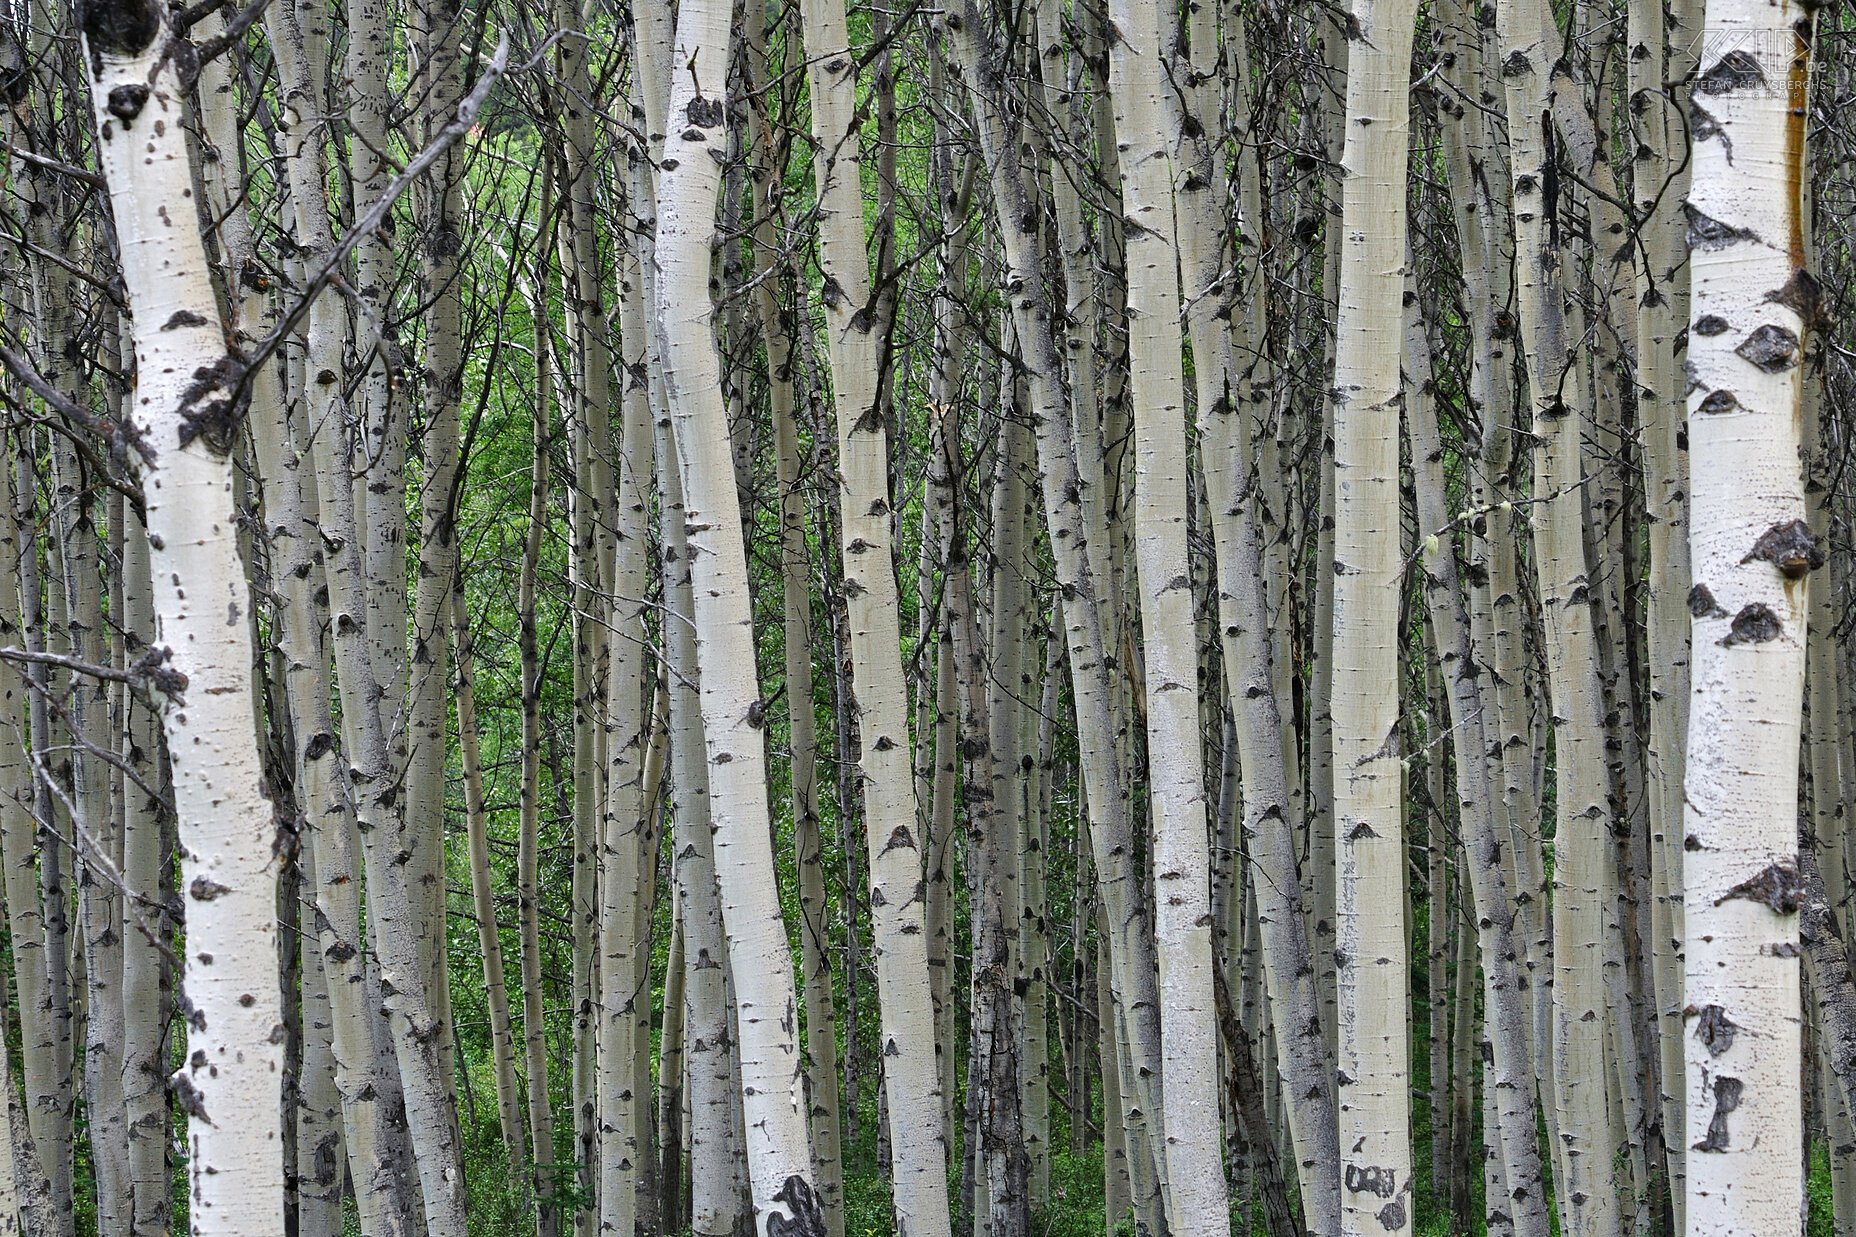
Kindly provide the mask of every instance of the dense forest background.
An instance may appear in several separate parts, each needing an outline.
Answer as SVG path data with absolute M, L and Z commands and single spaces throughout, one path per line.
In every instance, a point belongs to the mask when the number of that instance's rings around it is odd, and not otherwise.
M 99 1235 L 879 1234 L 1856 1234 L 1856 989 L 1845 954 L 1856 860 L 1850 221 L 1856 217 L 1856 11 L 1841 0 L 1355 0 L 1013 0 L 1006 2 L 371 0 L 0 0 L 0 555 L 0 840 L 7 924 L 0 1234 Z

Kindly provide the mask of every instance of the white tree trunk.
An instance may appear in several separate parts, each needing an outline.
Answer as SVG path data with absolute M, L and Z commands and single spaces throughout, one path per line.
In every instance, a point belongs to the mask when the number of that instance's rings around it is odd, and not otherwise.
M 203 1237 L 283 1234 L 284 1191 L 280 1115 L 283 1038 L 275 943 L 275 825 L 261 786 L 262 766 L 252 722 L 250 599 L 237 546 L 231 457 L 238 362 L 228 354 L 197 219 L 175 40 L 160 9 L 144 0 L 113 0 L 84 7 L 81 26 L 135 333 L 136 365 L 135 424 L 145 452 L 142 472 L 155 591 L 156 636 L 180 837 L 188 933 L 183 1008 L 188 1011 L 188 1060 L 172 1084 L 188 1116 L 190 1228 Z
M 924 929 L 924 854 L 915 801 L 906 686 L 902 663 L 888 433 L 881 404 L 882 319 L 871 283 L 865 243 L 855 54 L 842 0 L 806 0 L 802 5 L 814 140 L 825 326 L 838 433 L 838 469 L 842 482 L 841 546 L 870 889 L 872 942 L 878 991 L 883 1085 L 892 1115 L 940 1107 L 940 1084 L 934 1053 L 932 994 Z M 950 1230 L 945 1167 L 948 1151 L 935 1122 L 892 1120 L 889 1139 L 896 1225 L 916 1237 L 944 1237 Z
M 739 1180 L 735 1173 L 735 1075 L 722 917 L 717 891 L 699 698 L 700 667 L 696 664 L 690 560 L 682 518 L 683 507 L 668 428 L 659 432 L 661 492 L 663 496 L 664 586 L 666 602 L 665 663 L 671 733 L 673 843 L 678 911 L 683 927 L 690 1155 L 691 1225 L 692 1237 L 732 1237 L 741 1201 Z
M 1485 1151 L 1499 1165 L 1506 1192 L 1484 1198 L 1487 1216 L 1506 1216 L 1506 1227 L 1519 1237 L 1547 1237 L 1546 1186 L 1535 1132 L 1539 1116 L 1527 1036 L 1533 1007 L 1519 981 L 1515 902 L 1499 858 L 1505 842 L 1494 802 L 1495 781 L 1484 758 L 1491 745 L 1492 690 L 1486 691 L 1470 645 L 1454 548 L 1449 539 L 1443 450 L 1433 397 L 1430 347 L 1412 281 L 1407 279 L 1404 406 L 1424 567 L 1424 589 L 1433 644 L 1448 693 L 1448 731 L 1437 716 L 1432 734 L 1449 733 L 1455 754 L 1455 788 L 1464 853 L 1470 856 L 1466 881 L 1473 894 L 1484 989 L 1483 1016 L 1488 1052 L 1484 1059 Z M 1441 1068 L 1446 997 L 1441 960 L 1432 968 L 1432 1137 L 1439 1138 L 1446 1070 Z M 1445 911 L 1441 876 L 1430 906 L 1432 940 L 1441 954 Z M 1431 861 L 1440 873 L 1447 842 L 1438 819 L 1431 825 Z M 1439 769 L 1443 751 L 1433 745 L 1426 768 Z
M 1230 1230 L 1222 1160 L 1207 831 L 1193 600 L 1188 556 L 1186 420 L 1170 137 L 1182 122 L 1167 105 L 1165 78 L 1156 60 L 1167 52 L 1172 25 L 1157 0 L 1116 0 L 1111 4 L 1110 93 L 1114 106 L 1127 237 L 1127 311 L 1135 445 L 1135 543 L 1142 632 L 1150 799 L 1154 825 L 1154 920 L 1161 1018 L 1161 1107 L 1168 1225 L 1176 1234 L 1215 1237 Z
M 756 130 L 750 155 L 755 224 L 755 303 L 766 351 L 780 533 L 785 685 L 791 758 L 790 789 L 794 856 L 801 912 L 801 981 L 803 994 L 809 1123 L 819 1192 L 829 1237 L 843 1237 L 843 1171 L 841 1159 L 836 1016 L 830 960 L 830 921 L 824 873 L 819 792 L 809 558 L 806 539 L 806 490 L 796 414 L 797 320 L 780 306 L 779 226 L 785 171 L 776 165 L 779 150 L 764 87 L 776 69 L 767 59 L 764 24 L 750 19 L 746 32 L 749 48 L 745 72 L 754 96 Z M 923 914 L 928 966 L 939 997 L 947 979 L 944 956 L 937 970 L 932 837 L 924 841 L 931 881 Z M 943 1110 L 952 1102 L 951 1073 L 941 1073 Z M 939 1056 L 945 1043 L 937 1020 L 936 1051 Z
M 1333 409 L 1334 471 L 1334 560 L 1317 568 L 1333 578 L 1332 714 L 1338 995 L 1339 1143 L 1342 1150 L 1342 1232 L 1351 1235 L 1402 1231 L 1412 1220 L 1405 877 L 1399 719 L 1399 614 L 1402 579 L 1400 547 L 1399 434 L 1409 112 L 1408 71 L 1417 6 L 1408 0 L 1356 0 L 1351 13 L 1360 35 L 1349 44 Z
M 820 1237 L 825 1225 L 813 1181 L 797 1032 L 797 1003 L 790 952 L 774 880 L 764 735 L 748 592 L 746 559 L 708 287 L 725 130 L 727 69 L 731 48 L 729 6 L 714 0 L 685 0 L 678 15 L 673 62 L 684 67 L 669 83 L 666 154 L 659 162 L 654 301 L 666 402 L 675 436 L 692 558 L 698 660 L 703 669 L 701 708 L 715 817 L 716 863 L 736 999 L 748 1162 L 758 1230 L 766 1237 Z
M 1684 886 L 1688 1232 L 1696 1237 L 1799 1234 L 1804 1161 L 1800 1153 L 1802 1021 L 1799 957 L 1798 774 L 1809 590 L 1806 577 L 1825 557 L 1805 517 L 1801 390 L 1806 333 L 1818 322 L 1818 288 L 1808 271 L 1802 193 L 1810 9 L 1801 3 L 1710 3 L 1693 106 L 1694 166 L 1687 207 L 1691 273 L 1689 439 L 1693 484 L 1689 536 L 1694 585 L 1689 595 L 1693 665 L 1685 785 Z
M 1531 399 L 1534 446 L 1533 542 L 1539 587 L 1554 745 L 1555 805 L 1551 910 L 1552 1000 L 1550 1025 L 1536 1025 L 1536 1056 L 1550 1061 L 1553 1100 L 1549 1124 L 1559 1216 L 1566 1237 L 1613 1237 L 1620 1231 L 1619 1192 L 1614 1184 L 1603 983 L 1604 937 L 1600 896 L 1610 824 L 1603 713 L 1587 559 L 1579 429 L 1590 388 L 1572 349 L 1584 330 L 1579 300 L 1569 296 L 1565 229 L 1549 225 L 1564 203 L 1547 195 L 1560 192 L 1551 98 L 1563 44 L 1551 6 L 1535 0 L 1502 0 L 1498 7 L 1516 225 L 1516 294 Z M 1535 965 L 1544 971 L 1545 948 L 1537 948 Z
M 647 848 L 647 813 L 653 810 L 645 783 L 651 715 L 647 698 L 645 602 L 651 570 L 648 534 L 654 477 L 649 391 L 644 376 L 634 371 L 622 396 L 621 444 L 613 509 L 619 522 L 611 574 L 614 600 L 605 706 L 607 771 L 599 889 L 599 1005 L 596 1013 L 599 1147 L 599 1231 L 629 1233 L 638 1222 L 639 1180 L 648 1140 L 643 1137 L 644 1099 L 631 1080 L 642 1050 L 639 970 L 649 957 L 649 920 L 640 913 L 655 877 L 654 848 Z M 645 312 L 634 260 L 625 259 L 621 276 L 621 322 L 627 347 L 643 349 Z

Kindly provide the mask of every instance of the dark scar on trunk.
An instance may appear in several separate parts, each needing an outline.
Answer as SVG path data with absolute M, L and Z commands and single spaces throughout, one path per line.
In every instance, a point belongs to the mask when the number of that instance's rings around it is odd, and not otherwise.
M 1714 1079 L 1713 1087 L 1715 1096 L 1716 1106 L 1705 1137 L 1694 1144 L 1692 1149 L 1699 1152 L 1716 1153 L 1725 1152 L 1729 1148 L 1728 1115 L 1738 1108 L 1744 1089 L 1742 1081 L 1737 1078 L 1721 1076 Z
M 103 54 L 125 57 L 134 56 L 148 48 L 160 33 L 160 18 L 156 6 L 149 0 L 79 0 L 76 16 L 89 50 L 93 74 L 101 76 Z
M 1699 1009 L 1691 1005 L 1684 1010 L 1685 1014 L 1699 1018 L 1694 1033 L 1712 1056 L 1722 1055 L 1731 1047 L 1738 1028 L 1722 1007 L 1716 1004 L 1710 1004 Z
M 1777 639 L 1782 633 L 1782 624 L 1776 613 L 1767 604 L 1754 602 L 1747 605 L 1734 617 L 1728 635 L 1719 642 L 1726 648 L 1741 644 L 1762 643 Z
M 1765 561 L 1773 563 L 1787 579 L 1797 580 L 1825 564 L 1826 555 L 1814 533 L 1803 520 L 1795 519 L 1788 522 L 1775 524 L 1760 536 L 1742 562 Z
M 1751 878 L 1734 887 L 1713 903 L 1718 907 L 1731 900 L 1742 899 L 1760 902 L 1776 913 L 1793 914 L 1798 911 L 1803 893 L 1803 882 L 1795 860 L 1787 858 L 1773 863 Z
M 766 1229 L 768 1237 L 824 1237 L 826 1230 L 822 1206 L 812 1183 L 797 1174 L 788 1177 L 779 1191 L 774 1194 L 773 1201 L 784 1205 L 788 1215 L 772 1214 L 768 1216 Z

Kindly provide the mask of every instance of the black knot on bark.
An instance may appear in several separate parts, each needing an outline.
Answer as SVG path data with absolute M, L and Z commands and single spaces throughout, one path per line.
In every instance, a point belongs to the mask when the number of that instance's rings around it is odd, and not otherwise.
M 211 901 L 231 891 L 228 887 L 202 875 L 196 877 L 189 883 L 189 895 L 199 902 Z
M 1376 1166 L 1365 1166 L 1349 1164 L 1344 1171 L 1344 1184 L 1349 1192 L 1370 1194 L 1383 1198 L 1392 1198 L 1396 1192 L 1396 1170 L 1390 1167 Z
M 768 1237 L 823 1237 L 826 1231 L 823 1209 L 812 1183 L 796 1174 L 789 1177 L 773 1197 L 774 1202 L 783 1205 L 786 1215 L 771 1211 L 767 1217 L 766 1229 Z
M 1717 250 L 1746 239 L 1753 238 L 1754 233 L 1709 216 L 1688 203 L 1685 207 L 1687 218 L 1687 231 L 1689 244 L 1692 249 Z
M 89 49 L 93 73 L 101 75 L 101 55 L 105 53 L 125 57 L 134 56 L 150 46 L 158 35 L 160 28 L 159 13 L 152 0 L 79 0 L 76 17 Z
M 1697 87 L 1701 92 L 1711 95 L 1721 95 L 1737 89 L 1758 85 L 1765 81 L 1764 73 L 1755 57 L 1743 49 L 1736 49 L 1725 54 L 1698 78 Z
M 1734 617 L 1728 635 L 1720 641 L 1723 647 L 1732 647 L 1740 644 L 1761 643 L 1768 642 L 1779 637 L 1783 629 L 1782 622 L 1774 611 L 1763 603 L 1754 602 L 1747 605 Z
M 1749 879 L 1735 886 L 1713 903 L 1718 907 L 1732 900 L 1741 899 L 1759 902 L 1777 914 L 1794 914 L 1798 911 L 1803 891 L 1803 882 L 1795 859 L 1785 857 L 1774 862 Z
M 1773 324 L 1765 324 L 1756 329 L 1735 349 L 1736 354 L 1769 373 L 1780 373 L 1790 368 L 1797 362 L 1800 346 L 1798 336 L 1787 328 Z
M 1707 1049 L 1710 1055 L 1717 1057 L 1723 1054 L 1731 1047 L 1738 1028 L 1720 1005 L 1710 1004 L 1700 1008 L 1690 1005 L 1684 1011 L 1685 1015 L 1698 1018 L 1694 1033 L 1696 1037 Z
M 116 86 L 108 93 L 105 109 L 112 115 L 123 121 L 125 132 L 129 127 L 130 122 L 140 115 L 150 94 L 149 86 L 140 82 Z
M 1729 1146 L 1728 1115 L 1738 1107 L 1744 1088 L 1741 1080 L 1733 1077 L 1717 1076 L 1713 1084 L 1716 1106 L 1705 1136 L 1693 1145 L 1693 1150 L 1706 1153 L 1719 1153 L 1727 1150 Z
M 1773 563 L 1784 577 L 1791 580 L 1801 579 L 1811 571 L 1823 566 L 1826 561 L 1826 555 L 1817 538 L 1803 520 L 1795 519 L 1788 522 L 1772 525 L 1757 541 L 1742 562 L 1765 561 Z

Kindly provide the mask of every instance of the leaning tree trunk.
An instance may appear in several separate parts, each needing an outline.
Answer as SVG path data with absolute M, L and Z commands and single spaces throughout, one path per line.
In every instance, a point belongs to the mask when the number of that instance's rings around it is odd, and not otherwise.
M 682 517 L 683 507 L 669 433 L 661 427 L 658 434 L 666 617 L 665 663 L 668 700 L 677 910 L 684 932 L 686 1070 L 688 1090 L 690 1162 L 690 1224 L 692 1237 L 731 1237 L 742 1204 L 735 1135 L 735 1075 L 721 911 L 717 893 L 699 701 L 700 668 L 695 660 L 690 560 Z
M 781 265 L 776 264 L 784 146 L 777 146 L 764 84 L 772 74 L 762 24 L 749 21 L 746 75 L 755 98 L 756 132 L 750 154 L 750 179 L 754 196 L 755 303 L 767 358 L 781 556 L 785 695 L 787 699 L 793 848 L 801 915 L 801 984 L 804 1003 L 808 1112 L 815 1170 L 829 1237 L 843 1237 L 843 1200 L 836 1025 L 818 784 L 819 771 L 804 484 L 796 414 L 797 314 L 779 302 Z M 931 980 L 945 986 L 945 960 L 936 971 L 932 847 L 929 843 L 929 893 L 923 916 Z M 945 1111 L 953 1092 L 943 1073 L 942 1104 Z M 946 1047 L 937 1022 L 936 1054 Z
M 281 1235 L 286 1227 L 280 1117 L 283 1039 L 275 937 L 276 834 L 253 723 L 251 604 L 238 547 L 232 460 L 239 361 L 229 354 L 197 217 L 192 160 L 187 145 L 179 37 L 150 0 L 107 0 L 80 6 L 80 21 L 126 288 L 135 323 L 136 379 L 134 426 L 140 446 L 156 618 L 154 681 L 163 693 L 187 914 L 188 1061 L 172 1082 L 188 1121 L 190 1228 L 196 1234 Z
M 555 1237 L 560 1227 L 553 1144 L 553 1116 L 545 1022 L 546 983 L 542 963 L 539 884 L 542 738 L 541 699 L 541 656 L 537 607 L 542 547 L 547 522 L 554 383 L 552 328 L 547 309 L 547 246 L 538 246 L 536 284 L 530 309 L 534 325 L 535 385 L 529 499 L 518 586 L 521 723 L 520 811 L 518 833 L 519 968 L 523 993 L 523 1039 L 530 1146 L 529 1183 L 540 1237 Z M 541 214 L 544 230 L 552 210 L 551 173 L 544 169 Z
M 1810 573 L 1826 557 L 1804 518 L 1802 418 L 1803 340 L 1818 315 L 1818 285 L 1804 268 L 1804 102 L 1811 8 L 1804 4 L 1730 0 L 1710 6 L 1693 109 L 1694 167 L 1688 205 L 1691 274 L 1689 436 L 1692 477 L 1690 545 L 1694 585 L 1689 594 L 1693 666 L 1685 782 L 1684 861 L 1688 1232 L 1697 1236 L 1800 1233 L 1802 1017 L 1799 960 L 1798 772 Z
M 1348 57 L 1340 279 L 1333 392 L 1334 514 L 1332 704 L 1337 917 L 1339 1140 L 1342 1151 L 1342 1233 L 1378 1233 L 1403 1229 L 1412 1212 L 1403 818 L 1399 739 L 1399 614 L 1401 598 L 1399 460 L 1400 367 L 1409 118 L 1408 69 L 1417 8 L 1410 0 L 1356 0 L 1351 14 L 1358 30 Z
M 498 1123 L 509 1165 L 521 1163 L 524 1146 L 513 1031 L 488 844 L 488 820 L 475 698 L 475 656 L 464 592 L 464 578 L 461 572 L 454 575 L 451 613 L 456 669 L 455 702 L 465 807 L 467 863 L 483 973 Z
M 675 436 L 692 560 L 702 716 L 715 820 L 715 859 L 735 992 L 748 1162 L 758 1230 L 766 1237 L 821 1237 L 824 1227 L 810 1159 L 790 948 L 775 885 L 765 753 L 765 706 L 759 696 L 744 543 L 708 285 L 724 142 L 731 8 L 718 0 L 686 0 L 679 11 L 673 63 L 689 67 L 670 81 L 668 115 L 677 123 L 659 167 L 653 298 L 666 402 Z

